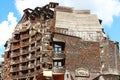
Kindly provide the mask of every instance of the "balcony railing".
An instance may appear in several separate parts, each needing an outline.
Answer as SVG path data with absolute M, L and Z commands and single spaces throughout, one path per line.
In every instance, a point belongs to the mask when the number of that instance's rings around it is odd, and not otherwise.
M 21 35 L 21 39 L 25 39 L 29 38 L 29 34 L 23 34 L 25 35 Z
M 54 72 L 52 73 L 64 73 L 65 72 L 65 68 L 63 67 L 53 67 L 52 71 Z
M 18 42 L 19 42 L 19 40 L 13 39 L 10 40 L 11 43 Z
M 41 39 L 40 35 L 39 37 L 36 37 L 36 40 L 40 40 Z
M 29 60 L 28 58 L 22 58 L 21 62 L 25 62 Z
M 29 75 L 27 74 L 28 73 L 19 75 L 20 78 L 25 78 Z
M 20 69 L 23 70 L 24 70 L 28 69 L 28 65 L 24 65 L 26 66 L 21 66 Z
M 30 59 L 33 59 L 37 57 L 35 55 L 31 55 Z
M 19 71 L 19 67 L 14 67 L 16 68 L 12 68 L 11 67 L 10 72 L 14 72 Z
M 30 68 L 34 68 L 36 66 L 33 64 L 29 64 L 28 68 L 29 67 Z
M 29 50 L 27 48 L 26 50 L 22 50 L 22 54 L 27 54 Z
M 41 39 L 41 35 L 39 33 L 36 37 L 36 40 L 40 40 Z
M 16 53 L 18 52 L 13 52 L 11 55 L 11 57 L 16 57 L 20 55 L 20 52 Z
M 12 63 L 10 64 L 17 64 L 21 62 L 19 60 L 15 60 L 10 62 Z
M 65 54 L 62 52 L 54 52 L 53 55 L 53 59 L 64 59 L 65 58 Z
M 16 79 L 20 76 L 18 75 L 10 75 L 10 77 L 12 80 L 15 79 Z
M 32 31 L 30 34 L 30 36 L 35 36 L 36 34 L 36 32 Z
M 23 41 L 22 46 L 24 46 L 29 44 L 29 41 L 25 42 L 24 43 Z
M 36 75 L 36 72 L 32 72 L 28 73 L 28 76 L 32 76 Z M 38 74 L 37 73 L 37 75 L 38 75 Z
M 12 50 L 14 50 L 20 48 L 20 45 L 15 45 L 17 46 L 12 46 Z

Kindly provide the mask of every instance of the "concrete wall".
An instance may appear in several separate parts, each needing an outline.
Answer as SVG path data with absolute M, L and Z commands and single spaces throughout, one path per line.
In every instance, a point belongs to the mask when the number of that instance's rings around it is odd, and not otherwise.
M 91 15 L 89 10 L 82 10 L 76 11 L 71 9 L 73 8 L 67 8 L 61 7 L 58 9 L 56 9 L 55 16 L 55 28 L 61 28 L 68 29 L 66 33 L 69 34 L 71 34 L 75 36 L 80 37 L 84 40 L 92 40 L 90 41 L 95 40 L 97 41 L 99 39 L 99 37 L 106 37 L 106 36 L 103 31 L 103 29 L 101 25 L 97 16 L 98 15 L 92 14 Z M 101 39 L 103 38 L 100 38 Z

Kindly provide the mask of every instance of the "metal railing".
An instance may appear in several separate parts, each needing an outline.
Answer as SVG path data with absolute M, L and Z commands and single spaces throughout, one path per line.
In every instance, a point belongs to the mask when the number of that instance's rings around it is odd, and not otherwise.
M 53 55 L 53 59 L 64 59 L 65 57 L 65 56 L 64 52 L 60 51 L 62 52 L 54 52 Z
M 52 69 L 53 73 L 64 73 L 65 72 L 65 68 L 63 67 L 53 67 Z

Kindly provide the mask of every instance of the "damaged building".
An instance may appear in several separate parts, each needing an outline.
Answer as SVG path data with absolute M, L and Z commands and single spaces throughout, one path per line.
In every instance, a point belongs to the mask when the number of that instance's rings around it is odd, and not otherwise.
M 118 42 L 112 41 L 107 37 L 101 24 L 102 20 L 98 19 L 97 15 L 93 14 L 90 13 L 90 10 L 75 10 L 72 8 L 63 6 L 59 6 L 59 4 L 58 3 L 50 2 L 50 3 L 42 7 L 37 7 L 33 9 L 28 8 L 24 10 L 24 15 L 16 26 L 13 33 L 11 34 L 12 36 L 7 42 L 6 40 L 5 48 L 5 52 L 4 56 L 5 62 L 4 64 L 5 68 L 4 74 L 5 80 L 117 80 L 119 79 L 120 69 L 120 64 L 119 49 Z

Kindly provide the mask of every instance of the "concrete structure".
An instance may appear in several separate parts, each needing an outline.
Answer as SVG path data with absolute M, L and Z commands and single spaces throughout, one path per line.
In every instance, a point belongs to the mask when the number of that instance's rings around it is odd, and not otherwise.
M 119 54 L 119 50 L 118 43 L 112 41 L 107 38 L 101 25 L 101 20 L 98 19 L 96 15 L 92 14 L 91 15 L 89 10 L 73 10 L 72 8 L 59 6 L 58 3 L 52 3 L 52 2 L 42 7 L 37 7 L 33 10 L 28 8 L 24 10 L 24 14 L 22 18 L 18 24 L 17 24 L 15 29 L 13 33 L 13 37 L 8 40 L 5 45 L 5 49 L 6 48 L 4 57 L 5 59 L 5 64 L 4 66 L 6 67 L 5 74 L 5 80 L 59 80 L 101 80 L 112 79 L 117 80 L 119 77 L 120 66 L 119 59 L 120 61 Z

